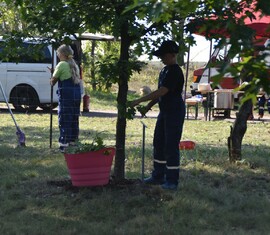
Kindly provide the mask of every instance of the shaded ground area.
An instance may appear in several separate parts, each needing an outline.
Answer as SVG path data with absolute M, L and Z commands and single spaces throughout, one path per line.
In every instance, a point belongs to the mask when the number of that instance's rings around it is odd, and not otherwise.
M 93 186 L 77 187 L 73 186 L 71 180 L 59 180 L 47 181 L 47 186 L 62 188 L 63 190 L 77 194 L 85 190 L 92 192 L 92 193 L 107 190 L 119 191 L 123 191 L 126 195 L 127 192 L 134 194 L 132 195 L 142 195 L 142 194 L 152 199 L 160 201 L 160 200 L 164 201 L 168 201 L 173 200 L 173 198 L 172 194 L 176 192 L 176 191 L 167 190 L 163 190 L 159 185 L 147 185 L 143 183 L 140 179 L 125 179 L 120 182 L 116 182 L 113 178 L 110 178 L 109 182 L 107 185 L 99 186 Z

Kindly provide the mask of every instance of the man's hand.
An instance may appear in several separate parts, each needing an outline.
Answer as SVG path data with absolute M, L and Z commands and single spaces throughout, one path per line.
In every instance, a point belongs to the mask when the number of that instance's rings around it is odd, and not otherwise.
M 137 109 L 140 113 L 142 117 L 146 117 L 146 114 L 149 110 L 150 109 L 146 106 L 139 105 L 138 107 L 137 105 Z

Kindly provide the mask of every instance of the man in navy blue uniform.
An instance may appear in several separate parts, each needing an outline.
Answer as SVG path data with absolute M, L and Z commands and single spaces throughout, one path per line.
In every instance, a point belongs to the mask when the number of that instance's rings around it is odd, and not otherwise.
M 177 54 L 179 51 L 178 45 L 173 41 L 164 41 L 161 45 L 158 50 L 153 52 L 153 54 L 161 59 L 165 66 L 161 71 L 159 76 L 158 89 L 155 91 L 145 96 L 131 102 L 131 106 L 135 106 L 142 102 L 150 101 L 146 107 L 146 112 L 150 110 L 152 106 L 158 103 L 160 112 L 158 116 L 155 128 L 153 144 L 154 169 L 153 169 L 151 177 L 144 179 L 145 184 L 160 184 L 163 189 L 176 190 L 178 185 L 179 177 L 180 154 L 179 149 L 179 143 L 181 138 L 185 115 L 185 104 L 182 98 L 182 94 L 184 83 L 184 78 L 183 73 L 177 62 Z

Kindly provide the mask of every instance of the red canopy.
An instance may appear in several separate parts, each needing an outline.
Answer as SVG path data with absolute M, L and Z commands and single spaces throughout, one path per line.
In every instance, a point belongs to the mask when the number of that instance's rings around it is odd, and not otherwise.
M 237 19 L 238 17 L 239 19 L 244 17 L 244 24 L 255 31 L 256 33 L 256 37 L 270 37 L 270 16 L 264 15 L 263 15 L 261 11 L 257 11 L 256 8 L 257 2 L 258 1 L 254 0 L 252 4 L 248 5 L 245 0 L 240 3 L 241 4 L 243 5 L 243 13 L 241 14 L 236 15 Z M 248 12 L 252 13 L 253 16 L 251 18 L 246 16 Z
M 239 3 L 243 5 L 243 11 L 241 14 L 237 14 L 235 15 L 238 20 L 239 20 L 243 19 L 245 25 L 254 30 L 256 34 L 256 38 L 265 37 L 269 37 L 270 39 L 270 16 L 266 15 L 263 15 L 261 11 L 256 11 L 256 7 L 257 1 L 255 1 L 250 5 L 247 4 L 246 1 L 241 1 L 243 2 Z M 217 34 L 217 35 L 225 37 L 229 37 L 230 36 L 226 29 L 225 29 L 223 24 L 226 24 L 226 20 L 225 18 L 223 22 L 220 21 L 222 25 L 219 28 L 218 25 L 214 25 L 214 30 L 213 28 L 208 31 L 197 30 L 195 33 L 196 34 L 204 36 L 208 33 L 213 35 Z M 213 16 L 206 20 L 207 21 L 217 21 L 217 16 Z M 252 13 L 253 17 L 247 17 L 248 13 Z M 203 26 L 203 22 L 201 22 L 201 26 Z
M 246 25 L 256 31 L 256 36 L 261 37 L 270 37 L 270 16 L 262 16 L 260 12 L 257 12 L 253 13 L 256 19 L 245 18 L 244 22 L 245 24 Z

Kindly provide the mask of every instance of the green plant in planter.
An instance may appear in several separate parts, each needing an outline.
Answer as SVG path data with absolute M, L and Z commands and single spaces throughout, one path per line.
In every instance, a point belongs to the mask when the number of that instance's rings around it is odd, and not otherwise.
M 87 143 L 77 142 L 76 145 L 68 147 L 66 153 L 70 154 L 81 153 L 96 151 L 107 147 L 104 144 L 103 139 L 99 136 L 97 134 L 91 143 Z M 106 152 L 105 155 L 107 155 Z

